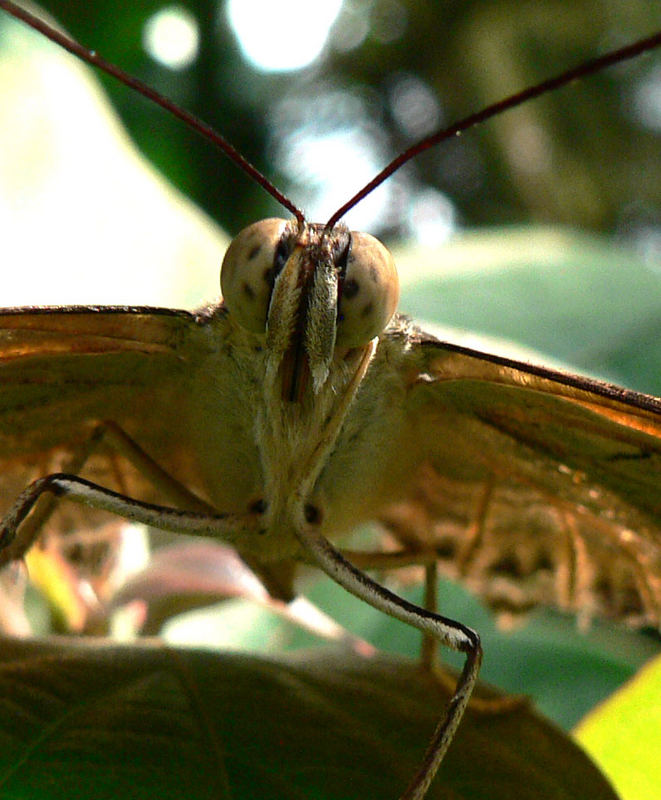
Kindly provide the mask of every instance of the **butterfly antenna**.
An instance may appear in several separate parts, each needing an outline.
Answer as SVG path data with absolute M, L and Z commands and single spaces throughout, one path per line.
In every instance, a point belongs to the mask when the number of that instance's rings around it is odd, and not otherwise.
M 350 210 L 401 167 L 419 154 L 454 136 L 459 135 L 463 132 L 505 111 L 615 64 L 635 57 L 656 47 L 661 44 L 661 31 L 632 44 L 587 61 L 558 75 L 515 94 L 432 134 L 407 149 L 394 159 L 366 185 L 332 215 L 326 224 L 326 228 L 330 229 Z
M 82 60 L 108 74 L 181 120 L 189 127 L 204 137 L 217 147 L 241 169 L 261 186 L 286 209 L 290 212 L 302 223 L 305 219 L 303 212 L 295 205 L 227 140 L 218 132 L 202 120 L 177 105 L 138 79 L 130 75 L 105 59 L 95 51 L 89 50 L 10 0 L 0 0 L 0 7 L 29 26 Z

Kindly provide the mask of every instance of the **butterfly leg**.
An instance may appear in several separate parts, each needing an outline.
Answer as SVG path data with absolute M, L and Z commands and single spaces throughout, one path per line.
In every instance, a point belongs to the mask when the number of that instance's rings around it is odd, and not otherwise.
M 486 516 L 493 493 L 495 483 L 493 479 L 485 482 L 477 508 L 475 518 L 467 530 L 464 542 L 458 554 L 460 574 L 465 575 L 468 571 L 471 558 L 483 539 Z M 430 634 L 425 633 L 422 640 L 421 651 L 421 667 L 431 673 L 446 690 L 451 692 L 455 682 L 454 675 L 440 662 L 438 643 Z M 483 698 L 473 695 L 470 700 L 471 711 L 487 714 L 498 714 L 505 713 L 525 707 L 530 703 L 527 697 L 519 695 Z M 425 564 L 425 588 L 424 603 L 426 610 L 437 611 L 438 581 L 437 560 Z
M 455 685 L 455 676 L 440 662 L 438 641 L 426 632 L 422 638 L 421 653 L 421 665 L 424 670 L 432 674 L 435 678 L 448 692 L 452 691 Z M 529 699 L 522 695 L 483 697 L 472 695 L 469 704 L 472 711 L 485 714 L 500 714 L 523 708 L 529 705 Z M 437 563 L 425 565 L 425 596 L 424 603 L 427 610 L 436 612 L 437 606 L 438 578 Z
M 101 444 L 107 445 L 131 463 L 139 473 L 175 505 L 190 511 L 218 517 L 216 510 L 168 473 L 150 456 L 116 423 L 106 420 L 95 426 L 85 444 L 66 465 L 67 473 L 77 474 Z M 371 654 L 375 649 L 364 640 L 351 634 L 325 615 L 309 601 L 282 588 L 279 573 L 273 575 L 270 567 L 259 564 L 249 557 L 241 556 L 242 560 L 264 585 L 276 605 L 287 606 L 286 616 L 321 637 L 336 641 L 362 654 Z M 20 531 L 11 546 L 14 554 L 11 558 L 21 558 L 31 546 L 54 510 L 59 499 L 58 493 L 53 491 L 43 491 L 27 517 L 20 526 Z M 0 553 L 0 561 L 4 561 L 5 555 Z
M 405 550 L 389 552 L 342 551 L 342 555 L 355 566 L 363 570 L 391 570 L 414 566 L 423 566 L 425 570 L 425 589 L 423 605 L 429 611 L 437 611 L 437 602 L 436 598 L 438 589 L 437 566 L 437 555 L 431 550 L 427 551 Z M 438 662 L 438 641 L 436 637 L 423 631 L 421 651 L 421 664 L 424 670 L 435 673 L 441 668 Z
M 304 597 L 290 592 L 287 577 L 283 581 L 277 569 L 261 564 L 248 556 L 240 556 L 251 571 L 253 571 L 266 588 L 274 603 L 281 603 L 287 606 L 287 617 L 296 623 L 307 628 L 320 637 L 333 640 L 363 655 L 373 653 L 374 649 L 369 643 L 345 630 Z M 141 474 L 145 477 L 171 501 L 177 505 L 192 511 L 215 514 L 215 510 L 168 473 L 115 423 L 106 421 L 100 425 L 104 439 L 129 460 Z
M 216 510 L 168 473 L 131 438 L 122 428 L 112 421 L 105 421 L 98 426 L 99 435 L 116 451 L 125 457 L 137 470 L 145 478 L 166 497 L 168 501 L 179 507 L 195 512 L 215 514 Z M 293 578 L 293 571 L 290 577 L 286 570 L 284 575 L 279 570 L 270 566 L 265 566 L 248 556 L 239 556 L 246 566 L 262 583 L 276 606 L 287 607 L 287 616 L 299 624 L 306 626 L 321 636 L 341 641 L 358 650 L 369 645 L 341 630 L 340 626 L 333 626 L 332 620 L 324 618 L 322 612 L 309 603 L 309 608 L 302 596 L 297 596 L 290 590 L 289 583 Z
M 99 424 L 96 430 L 97 436 L 110 446 L 118 453 L 124 456 L 136 469 L 145 478 L 171 502 L 186 509 L 203 513 L 215 513 L 214 508 L 194 493 L 164 469 L 150 456 L 118 425 L 112 421 L 106 420 Z
M 435 675 L 442 674 L 443 678 L 450 677 L 440 664 L 438 642 L 435 638 L 428 633 L 423 633 L 420 654 L 420 662 L 422 669 Z M 438 574 L 437 563 L 425 564 L 424 599 L 424 606 L 428 611 L 437 612 Z
M 404 550 L 389 552 L 342 551 L 343 556 L 355 566 L 364 570 L 388 570 L 399 569 L 413 566 L 424 567 L 425 573 L 423 606 L 426 610 L 434 612 L 437 610 L 437 595 L 438 587 L 437 556 L 433 550 L 424 551 Z M 438 661 L 438 639 L 433 635 L 427 632 L 423 632 L 420 660 L 423 670 L 436 674 L 443 670 Z M 447 681 L 454 680 L 443 673 L 445 680 L 441 681 L 447 688 Z
M 190 511 L 143 502 L 115 492 L 74 475 L 57 473 L 38 479 L 28 486 L 17 499 L 0 524 L 0 565 L 21 558 L 26 551 L 26 543 L 23 536 L 16 536 L 19 528 L 41 496 L 49 494 L 94 508 L 107 511 L 125 519 L 178 533 L 209 537 L 231 543 L 241 537 L 260 534 L 260 526 L 256 515 L 238 515 Z
M 69 474 L 78 474 L 83 468 L 92 455 L 103 444 L 107 444 L 114 452 L 123 456 L 135 467 L 137 471 L 165 496 L 170 502 L 193 511 L 214 513 L 214 509 L 164 470 L 118 425 L 111 421 L 104 421 L 95 426 L 83 446 L 73 454 L 63 471 Z M 16 542 L 14 546 L 21 550 L 21 556 L 29 549 L 56 508 L 58 497 L 53 493 L 44 493 L 28 518 L 21 527 L 20 542 Z
M 342 551 L 342 555 L 350 561 L 353 565 L 366 570 L 392 570 L 421 565 L 425 570 L 424 606 L 427 611 L 436 612 L 437 608 L 438 576 L 437 564 L 438 556 L 433 550 L 419 551 L 405 549 L 391 552 Z M 420 659 L 422 670 L 431 674 L 452 695 L 457 679 L 439 660 L 438 638 L 427 632 L 423 632 Z M 479 713 L 492 714 L 506 713 L 526 706 L 530 703 L 528 697 L 516 695 L 500 697 L 480 697 L 472 695 L 469 702 L 470 709 Z
M 469 700 L 477 678 L 482 658 L 482 650 L 478 634 L 462 624 L 415 605 L 394 594 L 369 577 L 344 558 L 311 524 L 302 525 L 295 532 L 298 539 L 316 565 L 348 591 L 376 608 L 434 637 L 437 642 L 465 654 L 466 661 L 444 715 L 435 730 L 419 769 L 399 800 L 422 800 L 452 740 Z

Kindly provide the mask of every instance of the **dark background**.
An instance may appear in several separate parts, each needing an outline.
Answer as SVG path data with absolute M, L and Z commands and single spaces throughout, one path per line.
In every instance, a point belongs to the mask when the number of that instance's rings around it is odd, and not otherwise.
M 320 103 L 323 129 L 357 121 L 346 118 L 347 103 L 322 103 L 331 91 L 349 95 L 366 114 L 357 122 L 382 143 L 382 164 L 417 138 L 398 121 L 393 102 L 405 80 L 413 79 L 438 99 L 445 124 L 581 61 L 650 33 L 661 25 L 661 6 L 654 0 L 493 1 L 354 0 L 353 8 L 369 25 L 362 45 L 344 54 L 333 49 L 332 39 L 320 61 L 302 71 L 279 74 L 258 73 L 247 64 L 218 4 L 202 0 L 179 2 L 198 19 L 202 36 L 199 56 L 191 67 L 176 72 L 153 62 L 140 45 L 144 22 L 164 4 L 148 0 L 130 2 L 51 0 L 44 5 L 76 37 L 214 125 L 297 202 L 305 205 L 305 192 L 283 175 L 273 157 L 285 144 L 269 117 L 283 98 L 303 100 L 289 105 L 294 129 L 313 101 Z M 640 99 L 660 92 L 659 57 L 654 55 L 623 65 L 529 105 L 420 157 L 407 171 L 402 207 L 406 205 L 409 189 L 430 184 L 447 193 L 457 207 L 460 222 L 470 227 L 527 221 L 555 222 L 637 238 L 658 230 L 661 193 L 661 162 L 657 141 L 661 101 L 656 100 L 656 132 L 639 115 Z M 277 212 L 270 199 L 204 141 L 127 89 L 105 79 L 108 90 L 138 145 L 175 183 L 217 218 L 231 234 L 257 217 Z M 402 233 L 402 208 L 395 207 L 375 233 Z M 424 108 L 412 108 L 409 123 L 422 113 L 424 129 Z M 352 25 L 346 8 L 339 23 Z M 296 47 L 296 41 L 284 40 L 282 48 Z M 522 147 L 533 135 L 533 150 Z M 349 186 L 347 197 L 359 186 Z

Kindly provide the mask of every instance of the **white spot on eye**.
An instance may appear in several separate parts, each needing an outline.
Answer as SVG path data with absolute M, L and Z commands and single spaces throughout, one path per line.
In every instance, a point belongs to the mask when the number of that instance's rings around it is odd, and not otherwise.
M 183 69 L 191 65 L 197 57 L 199 45 L 199 32 L 197 22 L 193 14 L 184 7 L 174 5 L 162 9 L 155 13 L 147 20 L 143 32 L 143 46 L 146 52 L 155 60 L 172 69 Z

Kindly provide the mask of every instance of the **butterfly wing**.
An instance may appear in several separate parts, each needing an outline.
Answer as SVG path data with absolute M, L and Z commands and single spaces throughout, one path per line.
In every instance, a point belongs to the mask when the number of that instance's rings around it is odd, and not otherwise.
M 70 463 L 83 453 L 96 426 L 107 418 L 117 423 L 169 471 L 183 480 L 190 479 L 190 459 L 177 417 L 182 392 L 186 391 L 186 365 L 197 324 L 195 314 L 154 308 L 92 307 L 9 309 L 0 313 L 0 495 L 3 510 L 32 479 L 50 472 L 71 469 Z M 81 473 L 93 480 L 143 499 L 155 497 L 153 488 L 106 446 L 93 451 Z
M 435 549 L 447 573 L 461 578 L 499 610 L 517 613 L 540 603 L 658 625 L 661 605 L 661 407 L 656 399 L 593 381 L 450 345 L 415 331 L 408 335 L 404 371 L 409 377 L 407 412 L 420 467 L 405 501 L 390 506 L 380 517 L 397 539 L 409 549 Z M 10 310 L 0 314 L 0 495 L 5 508 L 34 477 L 64 469 L 84 447 L 97 423 L 112 418 L 165 468 L 193 490 L 198 486 L 194 460 L 178 418 L 191 364 L 199 356 L 201 319 L 193 314 L 162 309 L 86 308 Z M 112 451 L 102 447 L 86 463 L 81 473 L 105 485 L 144 499 L 158 498 L 149 484 Z M 58 527 L 67 530 L 78 526 L 80 510 L 67 504 L 66 514 L 58 512 Z M 84 511 L 87 530 L 97 518 Z
M 446 573 L 462 580 L 503 614 L 514 615 L 541 604 L 657 626 L 661 618 L 661 402 L 654 398 L 595 381 L 443 343 L 416 330 L 410 335 L 407 373 L 411 378 L 406 409 L 421 463 L 406 501 L 394 504 L 382 519 L 398 541 L 411 549 L 435 549 Z

